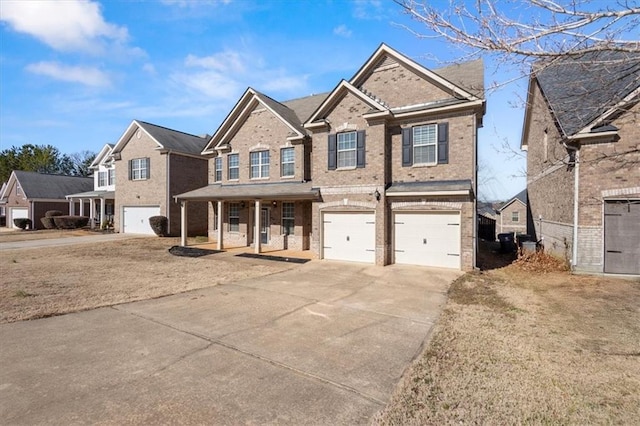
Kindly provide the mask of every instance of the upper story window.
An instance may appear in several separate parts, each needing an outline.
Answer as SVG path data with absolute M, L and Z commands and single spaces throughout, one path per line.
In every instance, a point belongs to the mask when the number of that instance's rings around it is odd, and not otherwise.
M 517 211 L 513 211 L 512 214 L 512 222 L 519 222 L 519 212 Z
M 222 180 L 223 166 L 222 161 L 222 157 L 216 157 L 214 160 L 214 181 L 217 182 L 223 181 Z
M 106 171 L 100 171 L 102 172 L 98 172 L 98 186 L 101 187 L 107 186 L 107 181 L 108 175 Z
M 435 124 L 431 125 L 417 126 L 413 128 L 413 156 L 414 164 L 437 164 L 437 128 Z
M 129 161 L 129 180 L 144 180 L 149 179 L 150 175 L 150 158 L 137 158 Z
M 337 167 L 339 168 L 356 167 L 356 132 L 348 132 L 346 133 L 339 133 L 337 136 Z
M 268 150 L 264 151 L 250 152 L 250 178 L 265 178 L 269 176 L 269 151 Z
M 352 131 L 335 134 L 329 134 L 328 139 L 329 146 L 328 149 L 328 169 L 333 170 L 343 168 L 347 169 L 356 168 L 361 168 L 365 167 L 365 131 Z
M 115 185 L 115 169 L 109 169 L 108 172 L 108 185 Z
M 228 157 L 228 179 L 231 180 L 238 180 L 239 178 L 239 154 L 235 153 L 237 154 L 229 154 Z
M 16 182 L 16 195 L 19 196 L 23 196 L 24 194 L 20 184 Z
M 295 174 L 295 152 L 293 147 L 288 147 L 290 148 L 285 148 L 281 149 L 281 177 L 293 177 Z
M 448 163 L 448 122 L 443 123 L 422 125 L 402 129 L 402 166 L 444 164 Z
M 294 235 L 295 215 L 295 204 L 291 202 L 282 202 L 282 235 Z

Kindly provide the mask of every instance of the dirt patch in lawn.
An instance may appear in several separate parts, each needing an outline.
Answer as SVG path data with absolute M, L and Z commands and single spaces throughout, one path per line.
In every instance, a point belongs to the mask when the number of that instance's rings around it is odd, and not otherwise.
M 52 248 L 24 249 L 3 252 L 0 258 L 0 272 L 2 276 L 2 285 L 0 289 L 0 323 L 44 317 L 138 300 L 153 298 L 216 285 L 275 273 L 296 267 L 292 264 L 252 259 L 238 258 L 229 253 L 219 253 L 197 258 L 172 256 L 167 249 L 180 243 L 178 238 L 140 238 L 89 245 L 68 246 Z
M 537 273 L 525 270 L 518 263 L 507 267 L 480 273 L 468 274 L 452 284 L 448 303 L 425 350 L 406 374 L 389 405 L 375 420 L 379 424 L 636 424 L 640 415 L 640 281 L 572 275 L 566 272 Z

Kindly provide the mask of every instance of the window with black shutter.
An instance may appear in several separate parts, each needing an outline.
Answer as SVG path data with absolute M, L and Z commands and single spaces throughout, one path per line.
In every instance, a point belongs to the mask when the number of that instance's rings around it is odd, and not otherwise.
M 421 125 L 402 129 L 402 166 L 404 167 L 421 164 L 426 165 L 444 164 L 448 163 L 448 123 L 444 122 L 445 123 Z
M 365 140 L 366 135 L 364 130 L 358 131 L 344 132 L 336 134 L 329 134 L 328 139 L 328 170 L 359 168 L 364 168 L 366 164 L 365 151 L 366 153 Z

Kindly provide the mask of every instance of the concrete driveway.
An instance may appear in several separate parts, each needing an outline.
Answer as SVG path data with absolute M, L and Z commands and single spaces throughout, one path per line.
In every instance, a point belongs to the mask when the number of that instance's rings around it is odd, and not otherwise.
M 82 423 L 133 424 L 175 423 L 180 424 L 367 424 L 373 415 L 384 407 L 405 369 L 419 352 L 445 302 L 449 283 L 461 273 L 445 270 L 396 266 L 380 267 L 314 260 L 293 270 L 256 279 L 227 284 L 168 297 L 38 320 L 0 325 L 0 416 L 5 424 L 78 424 Z

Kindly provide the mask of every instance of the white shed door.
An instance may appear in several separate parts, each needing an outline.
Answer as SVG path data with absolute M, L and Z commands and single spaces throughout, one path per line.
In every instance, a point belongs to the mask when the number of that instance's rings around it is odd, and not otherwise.
M 399 212 L 394 214 L 394 235 L 395 263 L 451 268 L 460 269 L 461 265 L 460 249 L 461 245 L 460 230 L 460 215 L 455 213 L 414 212 L 416 213 Z
M 149 223 L 149 217 L 159 215 L 160 213 L 160 206 L 144 207 L 123 207 L 123 232 L 126 233 L 148 234 L 155 235 Z
M 9 208 L 10 213 L 9 218 L 9 222 L 6 224 L 10 224 L 10 227 L 15 228 L 17 228 L 14 223 L 13 219 L 24 218 L 28 218 L 28 208 L 24 208 L 13 207 Z
M 323 213 L 323 257 L 327 259 L 375 263 L 375 216 L 373 212 L 367 213 L 360 212 L 354 213 L 343 212 L 339 213 Z

